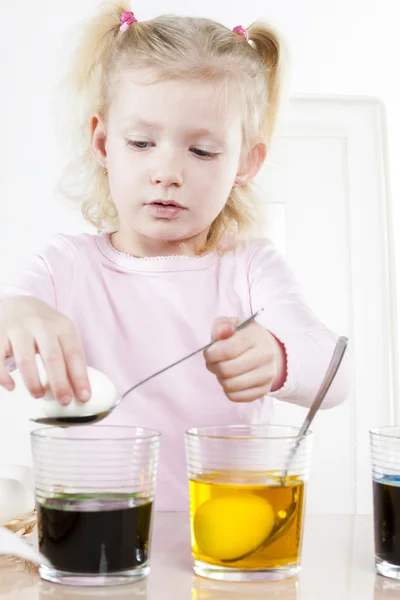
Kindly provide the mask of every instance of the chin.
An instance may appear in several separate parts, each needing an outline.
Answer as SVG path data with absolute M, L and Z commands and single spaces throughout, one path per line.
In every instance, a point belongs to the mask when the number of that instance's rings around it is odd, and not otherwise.
M 163 226 L 161 227 L 154 227 L 146 228 L 146 230 L 141 231 L 142 235 L 146 235 L 146 236 L 155 240 L 169 242 L 183 242 L 195 238 L 203 233 L 204 229 L 200 230 L 191 231 L 183 230 L 179 230 L 178 228 L 168 227 Z

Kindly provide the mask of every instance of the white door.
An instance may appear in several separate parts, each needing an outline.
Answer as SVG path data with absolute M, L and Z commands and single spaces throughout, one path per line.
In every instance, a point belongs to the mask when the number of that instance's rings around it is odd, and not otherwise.
M 303 286 L 305 297 L 321 320 L 336 332 L 349 338 L 354 356 L 354 386 L 350 397 L 344 405 L 318 414 L 312 426 L 315 436 L 312 473 L 308 498 L 308 510 L 314 513 L 339 513 L 370 512 L 372 507 L 368 439 L 368 428 L 399 421 L 400 407 L 396 381 L 394 299 L 392 280 L 385 150 L 384 110 L 378 101 L 366 99 L 305 97 L 292 99 L 285 114 L 263 171 L 258 179 L 268 202 L 267 213 L 271 223 L 267 232 L 286 256 Z M 300 424 L 306 413 L 305 409 L 276 402 L 274 423 Z

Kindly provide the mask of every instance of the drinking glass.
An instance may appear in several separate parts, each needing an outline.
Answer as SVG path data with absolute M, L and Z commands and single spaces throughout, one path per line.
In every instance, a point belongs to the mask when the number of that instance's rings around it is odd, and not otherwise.
M 133 427 L 97 426 L 56 427 L 34 430 L 31 435 L 38 528 L 39 550 L 52 565 L 41 565 L 39 571 L 42 578 L 53 582 L 84 586 L 113 585 L 132 582 L 149 574 L 149 561 L 153 502 L 158 464 L 160 434 L 155 431 Z
M 194 571 L 201 576 L 228 581 L 257 581 L 281 579 L 296 575 L 300 570 L 305 488 L 309 476 L 312 434 L 308 431 L 302 438 L 298 437 L 299 429 L 294 427 L 262 425 L 232 425 L 192 428 L 186 432 L 186 451 L 190 498 L 191 541 Z
M 400 427 L 383 427 L 370 430 L 373 487 L 374 517 L 375 561 L 376 570 L 380 575 L 400 580 Z

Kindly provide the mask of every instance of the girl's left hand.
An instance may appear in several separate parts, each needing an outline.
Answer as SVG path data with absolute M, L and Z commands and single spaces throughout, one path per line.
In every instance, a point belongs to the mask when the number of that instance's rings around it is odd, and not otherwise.
M 221 317 L 214 322 L 212 330 L 212 339 L 219 341 L 204 353 L 207 369 L 216 375 L 227 397 L 234 402 L 252 402 L 281 387 L 286 379 L 286 355 L 283 345 L 269 332 L 256 322 L 251 323 L 243 329 L 236 332 L 235 328 L 240 322 L 240 318 Z

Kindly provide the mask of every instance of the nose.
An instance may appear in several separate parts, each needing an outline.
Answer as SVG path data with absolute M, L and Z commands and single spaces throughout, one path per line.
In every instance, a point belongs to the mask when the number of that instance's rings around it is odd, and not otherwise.
M 182 169 L 181 168 L 178 160 L 172 156 L 169 156 L 158 162 L 151 177 L 152 183 L 156 184 L 160 184 L 166 187 L 175 186 L 180 187 L 183 183 Z

